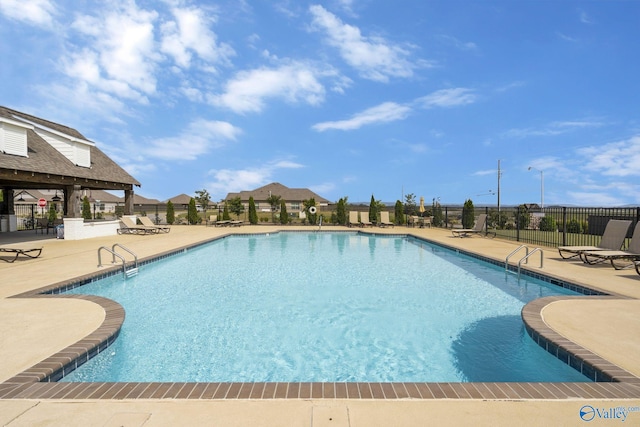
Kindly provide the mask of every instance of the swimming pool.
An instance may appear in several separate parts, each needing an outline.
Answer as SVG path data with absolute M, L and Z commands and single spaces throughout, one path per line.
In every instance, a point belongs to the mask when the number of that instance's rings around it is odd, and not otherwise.
M 125 281 L 118 275 L 74 289 L 73 293 L 90 293 L 113 299 L 124 306 L 127 316 L 119 337 L 110 348 L 63 379 L 67 381 L 191 381 L 200 382 L 223 381 L 378 381 L 382 382 L 413 381 L 453 382 L 466 381 L 585 381 L 589 380 L 542 349 L 526 335 L 519 313 L 526 301 L 545 296 L 572 292 L 525 276 L 520 280 L 496 266 L 405 236 L 376 236 L 353 233 L 281 233 L 268 235 L 228 237 L 143 267 L 139 276 Z

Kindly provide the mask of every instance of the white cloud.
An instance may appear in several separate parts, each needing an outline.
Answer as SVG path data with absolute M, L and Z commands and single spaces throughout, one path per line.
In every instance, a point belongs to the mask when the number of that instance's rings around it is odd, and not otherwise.
M 288 102 L 293 103 L 304 102 L 311 105 L 317 105 L 325 99 L 325 89 L 318 79 L 328 74 L 307 64 L 299 62 L 292 62 L 276 68 L 270 68 L 264 67 L 252 70 L 239 72 L 235 77 L 226 83 L 225 92 L 220 95 L 215 95 L 210 98 L 212 104 L 228 108 L 237 113 L 260 112 L 264 108 L 266 99 L 275 98 L 283 99 Z
M 321 132 L 332 129 L 341 130 L 352 130 L 357 129 L 363 126 L 378 123 L 385 123 L 404 119 L 411 112 L 411 108 L 405 105 L 401 105 L 393 102 L 387 102 L 368 109 L 355 115 L 350 119 L 346 120 L 325 122 L 319 123 L 312 126 L 312 129 Z
M 157 63 L 161 58 L 155 50 L 154 37 L 154 22 L 158 16 L 156 12 L 139 9 L 134 2 L 124 2 L 115 8 L 102 11 L 101 16 L 78 15 L 71 27 L 91 41 L 90 47 L 84 47 L 73 52 L 63 59 L 64 69 L 69 76 L 95 86 L 98 90 L 131 99 L 146 100 L 145 96 L 156 92 L 156 78 L 154 74 Z
M 616 176 L 620 177 L 633 176 L 640 176 L 640 135 L 636 135 L 626 140 L 580 149 L 578 153 L 585 158 L 586 163 L 585 170 L 594 171 L 601 173 L 606 176 Z
M 10 18 L 16 20 L 37 26 L 48 28 L 53 26 L 54 20 L 54 16 L 56 13 L 55 3 L 50 0 L 0 0 L 0 12 Z
M 265 185 L 274 180 L 272 178 L 279 169 L 296 169 L 305 167 L 298 163 L 287 160 L 274 160 L 261 167 L 242 169 L 222 169 L 209 171 L 209 174 L 213 177 L 213 181 L 205 185 L 216 198 L 221 199 L 229 192 L 238 192 Z
M 421 104 L 424 108 L 441 107 L 452 107 L 470 104 L 475 102 L 477 97 L 471 89 L 463 88 L 453 88 L 451 89 L 444 89 L 436 91 L 426 96 L 416 99 L 416 103 Z
M 502 137 L 513 138 L 524 138 L 534 136 L 555 136 L 583 129 L 594 128 L 604 126 L 603 122 L 595 120 L 575 120 L 573 121 L 561 121 L 553 122 L 541 128 L 533 128 L 511 129 L 503 133 Z
M 193 53 L 206 62 L 214 64 L 228 64 L 231 56 L 235 55 L 234 50 L 227 44 L 217 44 L 216 36 L 208 27 L 215 22 L 215 17 L 207 14 L 204 10 L 193 7 L 187 8 L 173 8 L 172 11 L 175 21 L 168 21 L 161 25 L 161 32 L 163 36 L 161 44 L 161 51 L 171 56 L 180 68 L 190 68 Z
M 241 133 L 241 130 L 227 122 L 196 119 L 185 128 L 180 135 L 153 140 L 146 146 L 144 150 L 147 156 L 169 160 L 195 160 L 199 156 L 208 152 L 213 148 L 223 146 L 226 142 L 235 140 L 237 136 Z
M 407 48 L 392 44 L 377 36 L 363 36 L 359 28 L 344 23 L 337 17 L 319 5 L 312 5 L 309 9 L 313 17 L 312 22 L 312 28 L 325 32 L 328 37 L 327 42 L 332 46 L 338 49 L 342 57 L 349 65 L 357 70 L 363 78 L 386 83 L 390 77 L 396 77 L 405 78 L 413 76 L 413 71 L 417 66 L 407 59 L 412 52 Z

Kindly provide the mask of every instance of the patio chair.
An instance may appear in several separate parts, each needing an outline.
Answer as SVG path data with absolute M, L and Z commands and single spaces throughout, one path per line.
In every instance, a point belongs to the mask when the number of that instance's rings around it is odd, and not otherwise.
M 474 235 L 479 234 L 485 231 L 487 216 L 486 214 L 480 214 L 477 219 L 473 228 L 469 229 L 457 229 L 452 230 L 452 234 L 456 237 L 466 237 Z
M 160 231 L 154 227 L 150 227 L 142 225 L 137 225 L 131 218 L 127 217 L 121 217 L 121 227 L 117 231 L 118 234 L 156 234 Z
M 350 211 L 349 214 L 348 226 L 350 227 L 355 225 L 360 226 L 360 223 L 358 217 L 358 212 L 356 211 Z
M 371 226 L 373 225 L 369 218 L 369 213 L 367 212 L 364 212 L 360 213 L 360 226 L 364 227 L 367 226 Z
M 394 225 L 389 219 L 389 212 L 387 211 L 381 211 L 380 214 L 380 224 L 379 222 L 380 227 L 387 227 L 389 226 L 394 227 Z
M 152 220 L 147 216 L 143 216 L 139 218 L 141 223 L 145 226 L 150 228 L 154 228 L 158 230 L 158 232 L 167 233 L 170 231 L 170 226 L 162 226 L 154 224 Z
M 21 255 L 27 256 L 29 258 L 37 258 L 40 256 L 43 249 L 42 247 L 38 248 L 23 249 L 17 248 L 0 248 L 0 253 L 6 253 L 10 254 L 9 259 L 1 258 L 4 262 L 12 263 Z
M 627 232 L 632 221 L 628 220 L 609 220 L 603 233 L 600 243 L 596 246 L 561 246 L 557 248 L 562 259 L 571 259 L 577 257 L 581 257 L 581 254 L 588 251 L 590 252 L 603 250 L 614 251 L 619 251 L 623 245 Z M 565 257 L 565 253 L 571 255 Z
M 612 266 L 617 270 L 633 267 L 633 261 L 640 261 L 640 222 L 638 222 L 635 227 L 629 246 L 626 250 L 613 250 L 591 251 L 583 251 L 580 258 L 586 263 L 591 265 L 606 261 L 610 261 Z M 622 266 L 615 264 L 615 260 L 630 260 L 632 262 Z

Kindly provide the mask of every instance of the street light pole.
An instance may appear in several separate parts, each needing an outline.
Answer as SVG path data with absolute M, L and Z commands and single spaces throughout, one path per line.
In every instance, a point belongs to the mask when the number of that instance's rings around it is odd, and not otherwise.
M 527 169 L 530 171 L 531 170 L 535 170 L 540 172 L 541 180 L 541 209 L 544 209 L 544 171 L 531 166 Z

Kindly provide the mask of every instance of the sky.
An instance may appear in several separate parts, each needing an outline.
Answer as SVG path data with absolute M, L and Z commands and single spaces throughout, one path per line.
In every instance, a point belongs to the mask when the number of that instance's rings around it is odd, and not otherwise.
M 251 190 L 276 181 L 290 188 L 308 188 L 330 201 L 369 202 L 371 198 L 392 203 L 410 194 L 444 204 L 461 204 L 469 198 L 477 205 L 496 205 L 523 204 L 599 206 L 640 205 L 640 1 L 630 0 L 448 0 L 328 0 L 201 0 L 0 0 L 0 105 L 75 128 L 143 184 L 135 193 L 160 200 L 206 188 L 215 202 L 232 192 Z

